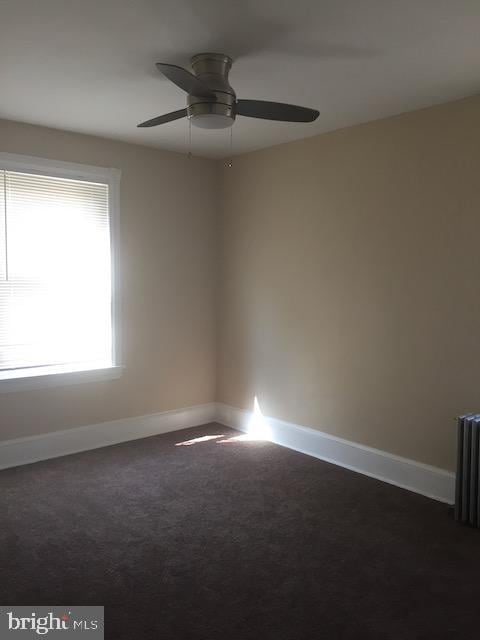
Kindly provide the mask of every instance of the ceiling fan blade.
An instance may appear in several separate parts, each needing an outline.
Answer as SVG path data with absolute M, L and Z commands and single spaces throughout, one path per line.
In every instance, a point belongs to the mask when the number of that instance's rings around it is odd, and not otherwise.
M 142 128 L 147 127 L 152 127 L 179 119 L 187 116 L 187 109 L 182 109 L 177 111 L 171 112 L 154 118 L 137 125 L 137 126 Z
M 171 81 L 188 94 L 204 98 L 210 100 L 216 100 L 215 93 L 210 90 L 200 79 L 182 67 L 175 65 L 163 63 L 155 63 L 160 72 L 164 75 Z
M 289 122 L 313 122 L 319 117 L 319 111 L 304 107 L 283 103 L 255 100 L 245 100 L 239 99 L 236 104 L 236 113 L 243 116 Z

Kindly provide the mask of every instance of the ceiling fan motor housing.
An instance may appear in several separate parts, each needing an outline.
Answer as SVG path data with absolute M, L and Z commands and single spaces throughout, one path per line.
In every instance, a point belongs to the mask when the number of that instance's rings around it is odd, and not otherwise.
M 213 53 L 196 54 L 191 59 L 191 64 L 195 75 L 212 90 L 216 97 L 216 101 L 210 101 L 198 96 L 188 95 L 187 102 L 187 116 L 193 125 L 206 129 L 220 129 L 232 126 L 235 120 L 235 113 L 236 95 L 228 80 L 228 75 L 232 65 L 232 60 L 228 55 Z

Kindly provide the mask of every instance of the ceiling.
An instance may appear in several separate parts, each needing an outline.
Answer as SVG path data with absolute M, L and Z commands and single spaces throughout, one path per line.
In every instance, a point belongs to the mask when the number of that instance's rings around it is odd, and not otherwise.
M 226 53 L 235 59 L 230 78 L 238 97 L 289 102 L 320 109 L 321 115 L 314 124 L 278 123 L 239 117 L 233 128 L 233 153 L 240 153 L 427 106 L 480 92 L 480 2 L 473 0 L 82 0 L 78 2 L 59 0 L 0 0 L 0 117 L 186 152 L 189 128 L 185 119 L 152 129 L 136 129 L 136 124 L 152 117 L 185 106 L 185 94 L 157 73 L 155 61 L 187 65 L 190 55 L 208 50 Z M 192 127 L 192 153 L 208 157 L 224 157 L 229 154 L 230 130 L 204 131 Z

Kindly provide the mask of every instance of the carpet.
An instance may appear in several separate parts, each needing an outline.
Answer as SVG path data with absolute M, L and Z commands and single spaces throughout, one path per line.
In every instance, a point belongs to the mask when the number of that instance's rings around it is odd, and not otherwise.
M 480 531 L 456 525 L 446 505 L 267 442 L 249 441 L 237 432 L 215 423 L 2 471 L 0 477 L 0 603 L 8 605 L 105 605 L 106 639 L 244 640 L 382 639 L 395 640 L 469 639 L 478 637 L 477 605 L 480 583 Z

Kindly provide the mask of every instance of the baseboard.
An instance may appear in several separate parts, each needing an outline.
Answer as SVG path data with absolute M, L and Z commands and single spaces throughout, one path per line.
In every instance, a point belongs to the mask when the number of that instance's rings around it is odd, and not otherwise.
M 261 416 L 262 428 L 268 439 L 275 443 L 400 487 L 449 504 L 454 503 L 455 474 L 448 471 L 339 438 L 317 430 L 269 417 Z M 217 402 L 217 421 L 227 426 L 246 432 L 251 431 L 255 426 L 255 414 Z
M 28 437 L 0 442 L 0 469 L 11 467 L 88 450 L 136 439 L 182 429 L 207 423 L 215 420 L 217 411 L 215 402 L 143 416 L 121 419 Z
M 0 469 L 21 465 L 128 441 L 217 421 L 227 426 L 246 432 L 251 431 L 254 423 L 258 429 L 258 416 L 253 413 L 220 403 L 210 403 L 165 412 L 117 420 L 29 437 L 0 442 Z M 454 500 L 455 474 L 447 471 L 336 437 L 320 431 L 270 417 L 261 416 L 264 437 L 278 444 L 440 501 L 452 504 Z

